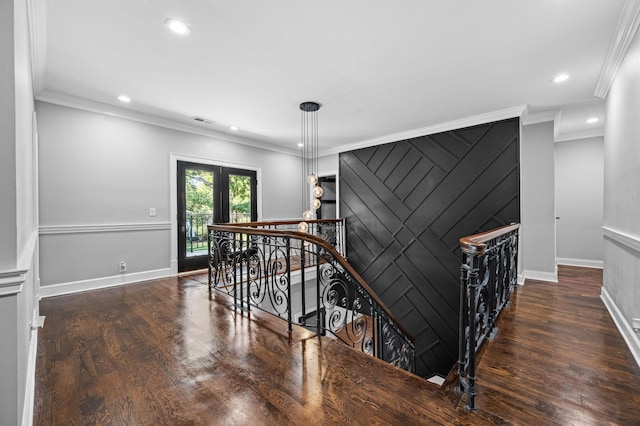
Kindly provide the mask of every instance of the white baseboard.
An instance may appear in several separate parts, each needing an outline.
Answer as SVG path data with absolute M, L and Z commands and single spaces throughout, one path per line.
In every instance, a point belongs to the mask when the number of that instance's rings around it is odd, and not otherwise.
M 562 258 L 556 258 L 556 262 L 561 265 L 573 266 L 584 267 L 592 268 L 603 269 L 603 261 L 582 259 Z
M 36 328 L 31 330 L 29 348 L 27 368 L 27 374 L 25 388 L 25 394 L 23 407 L 22 426 L 32 426 L 33 422 L 34 403 L 35 391 L 35 380 L 36 362 L 38 333 L 38 328 Z
M 176 275 L 171 267 L 162 269 L 133 273 L 123 274 L 119 275 L 79 281 L 49 285 L 42 286 L 40 289 L 40 296 L 44 298 L 105 288 L 140 282 L 155 279 L 167 277 Z
M 528 270 L 524 270 L 523 273 L 525 280 L 528 279 L 542 281 L 553 282 L 557 283 L 558 281 L 557 275 L 557 271 L 553 272 L 540 271 Z
M 604 287 L 601 289 L 601 297 L 613 320 L 625 341 L 635 359 L 636 363 L 640 366 L 640 340 L 638 336 L 634 331 Z
M 521 273 L 517 275 L 517 284 L 520 285 L 524 285 L 525 280 L 524 273 Z

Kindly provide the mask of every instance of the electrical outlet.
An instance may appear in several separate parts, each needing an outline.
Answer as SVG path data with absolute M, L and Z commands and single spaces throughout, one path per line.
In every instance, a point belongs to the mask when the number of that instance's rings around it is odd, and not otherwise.
M 125 261 L 121 261 L 119 265 L 119 271 L 122 273 L 127 271 L 127 265 Z
M 632 327 L 635 332 L 640 332 L 640 318 L 632 318 Z
M 151 217 L 155 217 L 156 215 L 156 209 L 155 207 L 151 207 L 150 209 L 149 207 L 149 216 Z

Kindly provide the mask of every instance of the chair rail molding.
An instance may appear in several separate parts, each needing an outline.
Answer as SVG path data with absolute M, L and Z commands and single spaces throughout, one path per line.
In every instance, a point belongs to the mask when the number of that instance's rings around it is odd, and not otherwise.
M 640 237 L 625 233 L 606 226 L 601 227 L 603 231 L 604 237 L 621 244 L 639 253 L 640 253 Z
M 131 223 L 109 224 L 93 224 L 59 225 L 47 225 L 38 227 L 40 235 L 73 234 L 95 233 L 110 232 L 121 232 L 144 231 L 167 230 L 171 229 L 171 222 L 151 222 L 147 223 Z

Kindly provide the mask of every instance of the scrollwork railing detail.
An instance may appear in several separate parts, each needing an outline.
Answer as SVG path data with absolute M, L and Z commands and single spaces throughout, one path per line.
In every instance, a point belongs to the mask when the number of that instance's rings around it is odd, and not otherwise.
M 415 370 L 415 347 L 411 336 L 346 261 L 337 248 L 342 245 L 340 221 L 309 221 L 315 236 L 287 228 L 291 224 L 281 222 L 285 228 L 275 229 L 265 226 L 213 225 L 209 226 L 209 289 L 224 292 L 235 299 L 236 305 L 250 313 L 252 309 L 260 309 L 288 321 L 290 332 L 293 324 L 297 324 L 412 372 Z
M 475 402 L 476 390 L 476 355 L 487 339 L 493 339 L 497 332 L 496 322 L 501 311 L 508 305 L 510 296 L 517 283 L 518 223 L 491 231 L 460 239 L 463 256 L 461 275 L 458 375 L 461 390 L 466 394 L 467 400 L 466 408 L 470 410 L 477 409 Z

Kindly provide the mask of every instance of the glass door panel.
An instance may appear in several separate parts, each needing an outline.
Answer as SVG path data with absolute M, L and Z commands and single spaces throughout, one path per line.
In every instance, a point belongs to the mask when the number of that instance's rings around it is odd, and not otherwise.
M 257 220 L 257 202 L 256 191 L 257 183 L 256 172 L 241 169 L 223 168 L 223 198 L 225 205 L 225 215 L 228 221 L 232 223 L 245 223 Z
M 206 254 L 207 250 L 207 225 L 213 223 L 214 209 L 214 175 L 213 171 L 186 168 L 185 173 L 185 204 L 186 212 L 185 241 L 186 245 L 185 250 L 187 258 L 188 257 Z
M 229 212 L 230 222 L 235 223 L 245 223 L 251 221 L 251 202 L 252 198 L 251 185 L 251 179 L 249 176 L 233 175 L 229 175 Z

